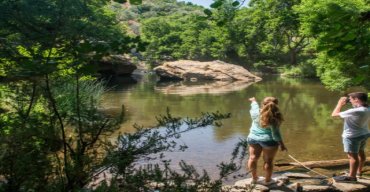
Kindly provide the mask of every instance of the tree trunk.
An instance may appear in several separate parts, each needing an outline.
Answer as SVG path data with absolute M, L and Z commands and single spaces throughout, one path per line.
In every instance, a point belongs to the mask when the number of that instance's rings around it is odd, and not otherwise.
M 290 52 L 290 62 L 292 66 L 296 66 L 297 64 L 297 51 L 296 53 L 295 49 L 291 49 Z

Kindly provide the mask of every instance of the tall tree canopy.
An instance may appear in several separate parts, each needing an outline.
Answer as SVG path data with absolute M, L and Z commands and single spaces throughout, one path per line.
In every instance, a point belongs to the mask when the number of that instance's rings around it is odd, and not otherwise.
M 134 40 L 126 35 L 123 27 L 116 22 L 113 12 L 108 9 L 106 5 L 110 1 L 102 0 L 91 0 L 87 1 L 77 0 L 66 0 L 62 1 L 54 0 L 42 0 L 38 1 L 26 0 L 18 1 L 1 1 L 0 4 L 0 71 L 22 76 L 29 75 L 41 75 L 50 73 L 56 70 L 67 69 L 72 67 L 79 68 L 93 60 L 97 60 L 103 56 L 115 52 L 123 53 L 133 46 Z
M 301 4 L 295 8 L 299 14 L 299 18 L 302 22 L 301 33 L 313 37 L 314 41 L 311 45 L 317 54 L 316 63 L 318 74 L 325 85 L 333 89 L 343 89 L 352 86 L 362 85 L 370 89 L 370 21 L 369 17 L 370 7 L 369 1 L 365 0 L 350 0 L 346 1 L 334 0 L 319 1 L 309 0 L 303 0 Z

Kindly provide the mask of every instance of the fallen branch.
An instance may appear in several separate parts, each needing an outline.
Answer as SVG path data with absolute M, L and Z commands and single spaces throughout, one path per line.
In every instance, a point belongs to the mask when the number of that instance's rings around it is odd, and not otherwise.
M 314 161 L 310 161 L 302 162 L 302 165 L 298 163 L 294 162 L 284 163 L 276 163 L 273 165 L 280 167 L 286 166 L 301 167 L 316 168 L 334 168 L 339 167 L 348 166 L 349 160 L 347 159 L 341 159 L 337 160 L 332 160 Z M 366 161 L 365 165 L 370 165 L 370 158 L 367 158 Z

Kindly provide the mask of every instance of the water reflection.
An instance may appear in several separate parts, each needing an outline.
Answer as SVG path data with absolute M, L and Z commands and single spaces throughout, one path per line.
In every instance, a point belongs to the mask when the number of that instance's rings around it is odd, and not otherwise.
M 340 119 L 334 120 L 329 116 L 341 93 L 328 91 L 316 80 L 285 79 L 276 77 L 266 78 L 262 81 L 231 91 L 226 91 L 221 94 L 213 94 L 201 90 L 198 94 L 185 94 L 187 91 L 163 91 L 164 87 L 174 86 L 176 85 L 157 85 L 155 77 L 148 76 L 136 84 L 125 88 L 119 87 L 105 94 L 102 106 L 112 113 L 120 113 L 121 105 L 125 105 L 126 113 L 126 120 L 121 126 L 121 132 L 129 132 L 134 131 L 132 125 L 136 123 L 145 126 L 152 126 L 156 124 L 155 116 L 166 113 L 166 108 L 169 107 L 173 115 L 184 117 L 195 117 L 200 116 L 202 112 L 213 112 L 218 111 L 232 114 L 231 118 L 224 121 L 222 127 L 214 127 L 191 132 L 184 135 L 181 140 L 189 145 L 189 149 L 185 152 L 180 154 L 169 154 L 174 161 L 183 159 L 211 172 L 218 169 L 214 166 L 220 162 L 228 159 L 233 148 L 240 138 L 245 138 L 248 134 L 251 121 L 249 115 L 250 105 L 248 99 L 253 96 L 260 100 L 267 96 L 274 96 L 280 99 L 280 107 L 286 117 L 282 125 L 282 133 L 290 153 L 301 161 L 337 159 L 346 158 L 342 150 L 341 137 L 342 123 Z M 277 161 L 291 161 L 286 154 L 278 153 Z
M 155 88 L 155 90 L 165 94 L 176 94 L 184 96 L 190 95 L 201 94 L 222 94 L 230 92 L 239 91 L 244 89 L 251 85 L 251 84 L 255 82 L 236 81 L 232 82 L 228 81 L 213 81 L 193 82 L 189 82 L 180 81 L 176 82 L 159 82 Z

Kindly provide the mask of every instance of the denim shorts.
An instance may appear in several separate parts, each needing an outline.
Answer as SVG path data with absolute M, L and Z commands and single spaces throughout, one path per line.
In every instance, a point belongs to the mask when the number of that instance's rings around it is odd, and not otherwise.
M 247 139 L 247 143 L 250 145 L 259 145 L 264 148 L 271 147 L 275 147 L 279 145 L 279 143 L 275 141 L 260 141 L 252 139 L 248 137 Z
M 359 151 L 364 151 L 366 145 L 367 137 L 368 139 L 369 135 L 364 135 L 362 136 L 361 136 L 353 138 L 343 138 L 344 152 L 349 153 L 359 153 Z

